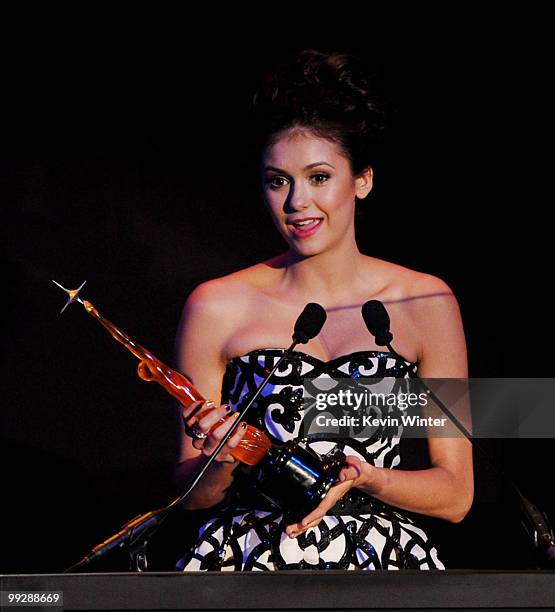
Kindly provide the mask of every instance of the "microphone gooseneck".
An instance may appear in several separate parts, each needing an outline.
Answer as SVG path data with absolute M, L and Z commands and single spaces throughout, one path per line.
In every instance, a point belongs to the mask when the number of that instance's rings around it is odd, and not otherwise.
M 415 379 L 425 392 L 478 451 L 498 475 L 517 496 L 524 518 L 524 526 L 531 537 L 537 549 L 541 552 L 544 564 L 550 567 L 555 567 L 555 536 L 545 514 L 524 497 L 518 486 L 499 466 L 457 418 L 433 392 L 420 377 L 416 376 Z M 383 303 L 377 300 L 369 300 L 362 307 L 362 317 L 369 331 L 373 335 L 378 346 L 387 346 L 392 354 L 404 360 L 408 361 L 394 350 L 391 344 L 393 336 L 390 330 L 390 318 Z
M 239 426 L 246 413 L 259 396 L 268 383 L 274 373 L 293 350 L 298 343 L 306 343 L 320 332 L 326 320 L 327 316 L 323 307 L 315 303 L 308 303 L 299 316 L 294 326 L 293 342 L 283 354 L 251 397 L 234 422 L 199 471 L 194 477 L 187 490 L 164 507 L 137 517 L 129 522 L 117 533 L 98 545 L 88 554 L 77 563 L 66 569 L 65 572 L 73 572 L 117 548 L 126 546 L 132 551 L 137 571 L 145 571 L 147 567 L 146 553 L 145 548 L 149 538 L 171 512 L 188 498 L 225 444 Z

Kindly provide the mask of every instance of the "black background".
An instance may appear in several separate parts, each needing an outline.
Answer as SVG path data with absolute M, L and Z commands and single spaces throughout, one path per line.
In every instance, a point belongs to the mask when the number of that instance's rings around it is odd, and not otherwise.
M 317 11 L 300 25 L 295 10 L 279 5 L 248 27 L 236 26 L 253 15 L 217 15 L 198 22 L 176 14 L 78 15 L 42 16 L 5 22 L 10 36 L 4 44 L 2 115 L 4 152 L 1 170 L 4 215 L 3 420 L 2 506 L 5 513 L 2 572 L 59 572 L 134 516 L 171 499 L 170 470 L 177 451 L 179 421 L 173 405 L 161 389 L 137 380 L 134 360 L 76 305 L 58 316 L 64 297 L 50 279 L 74 288 L 87 278 L 85 294 L 104 314 L 167 363 L 172 363 L 173 339 L 183 303 L 194 285 L 274 255 L 284 247 L 261 203 L 256 174 L 243 135 L 249 96 L 263 68 L 294 48 L 352 49 L 365 57 L 376 72 L 376 85 L 389 110 L 388 145 L 356 231 L 363 252 L 442 277 L 459 297 L 466 330 L 472 377 L 551 377 L 552 328 L 548 292 L 551 267 L 550 227 L 545 218 L 547 161 L 541 150 L 549 139 L 546 95 L 547 44 L 540 15 L 431 14 L 384 15 Z M 460 526 L 429 521 L 450 567 L 529 567 L 530 561 L 518 517 L 491 471 L 478 462 L 476 506 Z M 555 500 L 544 477 L 549 470 L 552 440 L 490 442 L 491 453 L 539 505 L 552 512 Z M 190 531 L 201 517 L 180 515 L 168 523 L 153 544 L 154 569 L 167 569 L 186 548 Z M 112 564 L 125 570 L 125 558 Z

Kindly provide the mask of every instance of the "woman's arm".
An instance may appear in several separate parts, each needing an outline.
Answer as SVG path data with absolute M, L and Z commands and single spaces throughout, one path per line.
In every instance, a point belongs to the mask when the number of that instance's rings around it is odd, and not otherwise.
M 472 446 L 468 440 L 461 436 L 451 438 L 432 436 L 427 439 L 431 468 L 414 471 L 379 469 L 368 464 L 362 465 L 364 476 L 357 486 L 381 500 L 404 509 L 457 522 L 462 520 L 470 508 L 473 498 Z M 438 279 L 426 276 L 418 288 L 422 297 L 415 300 L 413 315 L 420 333 L 420 353 L 418 374 L 421 379 L 446 378 L 466 379 L 468 374 L 466 345 L 460 311 L 457 301 L 447 285 Z
M 351 487 L 356 487 L 387 503 L 409 511 L 442 518 L 452 522 L 460 522 L 471 507 L 473 495 L 472 445 L 463 436 L 454 438 L 429 437 L 428 444 L 431 468 L 412 471 L 376 467 L 355 457 L 348 457 L 347 464 L 340 474 L 338 483 L 333 486 L 323 502 L 300 523 L 288 526 L 287 533 L 293 536 L 317 524 L 321 519 Z M 424 296 L 412 307 L 415 327 L 420 330 L 420 354 L 418 375 L 422 378 L 467 378 L 467 364 L 466 347 L 459 307 L 455 298 L 447 286 L 441 281 L 433 277 L 425 277 L 425 284 L 419 288 L 419 294 Z
M 236 308 L 230 307 L 230 300 L 233 306 L 233 295 L 224 281 L 217 279 L 198 286 L 187 299 L 176 338 L 176 368 L 190 379 L 197 390 L 208 400 L 219 402 L 225 365 L 224 347 L 240 315 Z M 222 501 L 234 479 L 234 471 L 240 465 L 228 452 L 237 445 L 244 434 L 240 425 L 184 504 L 187 509 L 208 508 Z M 231 425 L 234 416 L 228 416 L 225 407 L 216 407 L 198 423 L 201 431 L 208 431 L 221 417 L 226 417 L 226 422 L 212 433 L 204 442 L 203 448 L 194 448 L 193 440 L 182 431 L 181 448 L 174 470 L 173 479 L 179 490 L 183 490 L 205 463 L 208 456 Z M 183 410 L 183 418 L 187 420 L 200 409 L 197 404 Z

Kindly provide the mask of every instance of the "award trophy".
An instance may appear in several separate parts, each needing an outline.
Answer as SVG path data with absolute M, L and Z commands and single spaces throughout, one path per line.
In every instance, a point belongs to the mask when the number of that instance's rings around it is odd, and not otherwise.
M 342 451 L 334 449 L 322 458 L 304 444 L 305 440 L 297 440 L 273 445 L 266 434 L 249 424 L 242 440 L 231 452 L 232 456 L 245 465 L 258 466 L 259 475 L 255 485 L 261 494 L 273 504 L 294 516 L 301 518 L 317 506 L 335 481 L 345 458 Z M 185 376 L 169 367 L 158 359 L 149 351 L 135 342 L 132 338 L 102 315 L 92 303 L 78 296 L 86 281 L 78 289 L 70 290 L 53 281 L 59 287 L 67 293 L 68 299 L 61 312 L 70 304 L 76 302 L 82 305 L 87 313 L 98 321 L 110 334 L 139 360 L 136 373 L 144 381 L 158 383 L 185 408 L 195 401 L 205 401 L 202 396 Z M 280 359 L 247 406 L 252 404 L 281 362 Z M 239 417 L 213 454 L 216 455 L 239 424 Z M 224 421 L 224 417 L 211 428 L 216 428 Z M 241 418 L 248 407 L 241 412 Z M 326 313 L 322 310 L 324 321 Z

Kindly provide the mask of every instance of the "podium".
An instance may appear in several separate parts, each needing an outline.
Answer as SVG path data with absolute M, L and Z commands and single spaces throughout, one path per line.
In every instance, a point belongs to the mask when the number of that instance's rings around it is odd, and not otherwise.
M 1 591 L 63 591 L 63 610 L 249 610 L 278 612 L 288 610 L 386 610 L 390 612 L 407 608 L 421 610 L 466 610 L 515 608 L 520 610 L 555 609 L 555 571 L 485 571 L 453 570 L 351 571 L 330 570 L 326 571 L 246 572 L 161 572 L 127 573 L 2 575 Z M 35 606 L 25 610 L 60 610 L 60 608 Z

